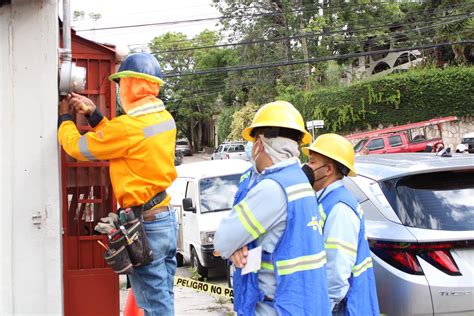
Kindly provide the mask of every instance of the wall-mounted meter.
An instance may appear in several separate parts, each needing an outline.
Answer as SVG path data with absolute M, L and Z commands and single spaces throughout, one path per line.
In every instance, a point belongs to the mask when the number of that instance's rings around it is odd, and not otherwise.
M 86 68 L 82 67 L 78 67 L 74 62 L 68 61 L 67 60 L 62 62 L 60 68 L 59 85 L 59 89 L 60 95 L 66 95 L 71 92 L 81 93 L 85 89 L 86 79 Z

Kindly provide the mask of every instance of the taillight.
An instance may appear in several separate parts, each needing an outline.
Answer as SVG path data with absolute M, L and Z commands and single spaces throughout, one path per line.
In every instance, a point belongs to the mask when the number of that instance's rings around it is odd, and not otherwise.
M 370 247 L 373 253 L 383 260 L 391 265 L 396 268 L 407 273 L 417 275 L 422 275 L 423 273 L 422 269 L 417 259 L 415 254 L 408 250 L 409 243 L 395 243 L 383 242 L 371 240 L 370 243 Z
M 461 275 L 461 274 L 456 264 L 449 251 L 450 250 L 436 250 L 434 251 L 428 252 L 420 255 L 423 259 L 444 272 L 450 275 Z
M 471 247 L 474 245 L 474 241 L 465 241 L 442 243 L 403 243 L 379 241 L 375 240 L 369 240 L 371 251 L 380 258 L 391 265 L 407 273 L 417 275 L 422 275 L 423 271 L 416 256 L 419 256 L 440 270 L 450 275 L 461 275 L 459 269 L 450 253 L 450 249 Z

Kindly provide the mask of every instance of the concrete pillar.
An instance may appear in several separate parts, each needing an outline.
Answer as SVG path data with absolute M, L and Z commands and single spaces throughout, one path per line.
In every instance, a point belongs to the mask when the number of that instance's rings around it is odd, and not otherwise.
M 57 129 L 58 5 L 57 0 L 11 0 L 11 3 L 0 5 L 0 82 L 0 157 L 1 161 L 0 184 L 0 315 L 19 315 L 30 314 L 53 315 L 61 314 L 63 310 L 62 287 L 61 232 L 60 199 Z

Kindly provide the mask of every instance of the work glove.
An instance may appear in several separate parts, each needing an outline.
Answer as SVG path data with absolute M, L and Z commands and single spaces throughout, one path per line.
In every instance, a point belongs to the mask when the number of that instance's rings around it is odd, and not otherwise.
M 117 222 L 118 224 L 118 216 L 116 213 L 110 212 L 107 217 L 105 217 L 101 218 L 101 222 L 100 222 L 95 226 L 94 230 L 100 233 L 105 234 L 110 234 L 117 229 L 114 223 Z

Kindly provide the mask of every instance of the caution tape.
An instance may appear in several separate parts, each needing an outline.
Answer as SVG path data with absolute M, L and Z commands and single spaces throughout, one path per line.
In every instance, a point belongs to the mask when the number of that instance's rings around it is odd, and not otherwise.
M 175 276 L 174 279 L 174 285 L 180 287 L 190 288 L 195 290 L 204 292 L 209 293 L 215 295 L 231 298 L 233 298 L 233 289 L 226 287 L 221 286 L 214 284 L 202 282 L 187 278 Z

